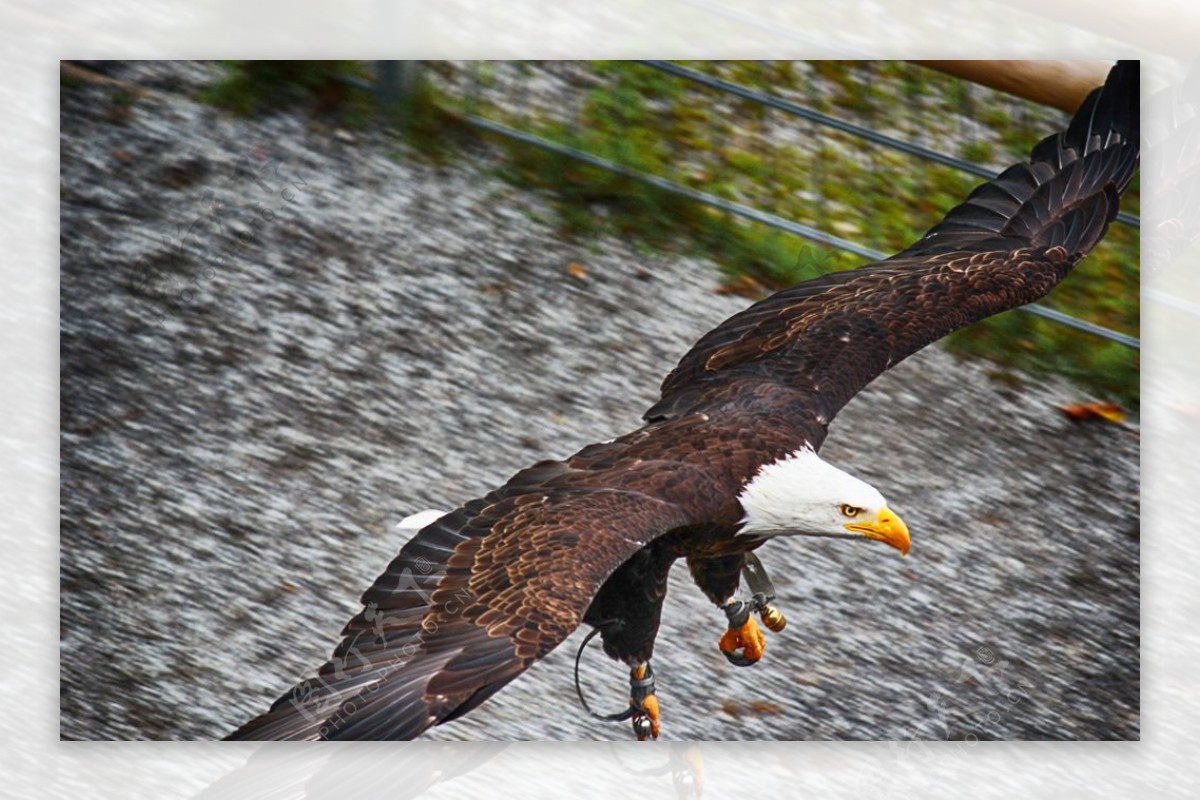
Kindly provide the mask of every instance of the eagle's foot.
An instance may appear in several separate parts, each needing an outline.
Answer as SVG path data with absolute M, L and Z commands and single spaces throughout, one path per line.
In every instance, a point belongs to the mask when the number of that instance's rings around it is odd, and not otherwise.
M 757 663 L 762 657 L 765 647 L 765 638 L 754 620 L 750 615 L 750 605 L 740 601 L 734 601 L 724 607 L 729 621 L 729 627 L 718 643 L 720 650 L 731 663 L 738 666 L 747 666 Z
M 631 718 L 633 730 L 638 741 L 652 739 L 657 740 L 660 732 L 660 718 L 658 701 L 655 692 L 654 674 L 648 661 L 632 668 L 630 675 L 631 694 L 630 701 Z
M 749 602 L 731 601 L 723 607 L 729 621 L 728 629 L 719 640 L 719 648 L 731 663 L 738 666 L 748 666 L 754 664 L 760 660 L 765 649 L 765 638 L 752 616 L 755 611 L 760 615 L 765 626 L 775 632 L 782 630 L 786 624 L 786 619 L 771 603 L 772 598 L 757 592 Z

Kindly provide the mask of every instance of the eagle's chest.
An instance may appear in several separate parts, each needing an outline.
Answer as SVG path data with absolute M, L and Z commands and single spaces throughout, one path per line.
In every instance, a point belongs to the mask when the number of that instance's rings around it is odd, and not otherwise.
M 678 530 L 669 535 L 665 544 L 673 553 L 676 558 L 705 559 L 737 555 L 754 549 L 763 543 L 765 539 L 738 535 L 741 525 L 726 525 L 699 527 Z

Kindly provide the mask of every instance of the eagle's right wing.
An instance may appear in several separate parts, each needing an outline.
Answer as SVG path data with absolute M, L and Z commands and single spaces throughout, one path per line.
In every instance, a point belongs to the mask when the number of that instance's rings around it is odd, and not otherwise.
M 363 596 L 364 610 L 346 625 L 341 644 L 313 678 L 295 686 L 262 715 L 238 729 L 229 739 L 410 739 L 434 725 L 467 713 L 555 647 L 576 628 L 601 585 L 623 562 L 658 536 L 694 522 L 693 516 L 711 513 L 703 503 L 691 505 L 689 514 L 673 501 L 636 487 L 653 484 L 641 478 L 666 469 L 686 483 L 688 467 L 637 460 L 606 470 L 609 481 L 572 480 L 583 475 L 563 462 L 545 462 L 516 475 L 506 486 L 429 524 L 413 538 Z M 704 475 L 696 475 L 691 482 L 703 488 Z

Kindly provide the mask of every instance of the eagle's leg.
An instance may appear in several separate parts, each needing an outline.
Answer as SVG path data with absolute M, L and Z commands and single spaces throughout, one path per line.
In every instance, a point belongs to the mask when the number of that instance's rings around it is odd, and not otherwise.
M 630 692 L 629 707 L 633 728 L 638 740 L 657 739 L 660 729 L 660 713 L 650 661 L 659 625 L 663 601 L 666 593 L 669 570 L 676 556 L 669 548 L 653 544 L 638 552 L 614 572 L 601 587 L 584 616 L 584 622 L 600 630 L 604 653 L 630 666 Z
M 710 599 L 725 612 L 728 623 L 727 629 L 718 642 L 718 647 L 731 663 L 740 666 L 752 665 L 761 659 L 765 648 L 765 637 L 752 615 L 758 613 L 764 624 L 773 631 L 781 631 L 785 624 L 784 616 L 772 605 L 774 596 L 761 565 L 751 553 L 715 557 L 689 557 L 687 561 L 694 580 Z M 752 579 L 750 588 L 754 593 L 749 601 L 741 601 L 734 598 L 744 573 L 749 577 L 757 571 L 766 587 L 753 586 L 759 581 Z M 748 569 L 748 559 L 754 564 Z

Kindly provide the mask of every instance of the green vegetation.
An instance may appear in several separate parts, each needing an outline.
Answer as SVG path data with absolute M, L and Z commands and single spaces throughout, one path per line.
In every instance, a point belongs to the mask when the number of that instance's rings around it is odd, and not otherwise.
M 317 113 L 339 115 L 349 122 L 361 122 L 374 108 L 369 93 L 352 85 L 349 79 L 369 79 L 366 62 L 350 61 L 269 61 L 222 61 L 226 71 L 225 77 L 212 85 L 201 99 L 242 116 L 248 116 L 274 109 L 295 106 L 304 106 Z

